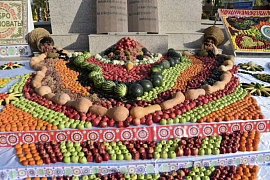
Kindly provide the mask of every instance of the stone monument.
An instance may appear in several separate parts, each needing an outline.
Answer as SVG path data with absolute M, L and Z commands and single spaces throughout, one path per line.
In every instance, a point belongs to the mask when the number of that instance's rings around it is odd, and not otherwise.
M 142 4 L 150 3 L 158 8 L 150 10 L 155 13 L 152 13 L 150 18 L 155 17 L 158 23 L 150 27 L 155 31 L 146 29 L 146 26 L 134 27 L 137 24 L 148 24 L 146 23 L 140 23 L 140 17 L 129 17 L 128 15 L 128 22 L 129 28 L 126 32 L 113 34 L 98 34 L 97 12 L 98 13 L 97 1 L 104 1 L 108 2 L 121 0 L 83 0 L 79 1 L 73 0 L 69 0 L 68 4 L 66 0 L 50 0 L 51 23 L 52 27 L 52 37 L 57 45 L 67 49 L 80 50 L 90 50 L 92 54 L 98 53 L 104 50 L 118 41 L 123 37 L 128 36 L 138 41 L 140 41 L 152 52 L 158 52 L 165 53 L 169 47 L 178 50 L 186 50 L 192 48 L 196 48 L 200 49 L 203 33 L 200 32 L 201 28 L 201 21 L 202 5 L 201 0 L 194 0 L 190 1 L 184 0 L 127 0 L 127 2 L 135 2 L 137 9 L 135 8 L 131 10 L 128 8 L 127 14 L 139 12 L 144 12 L 137 7 L 141 6 L 146 6 Z M 151 32 L 151 31 L 157 34 L 151 34 L 145 32 Z M 129 23 L 134 23 L 133 28 Z M 137 22 L 133 19 L 137 18 Z

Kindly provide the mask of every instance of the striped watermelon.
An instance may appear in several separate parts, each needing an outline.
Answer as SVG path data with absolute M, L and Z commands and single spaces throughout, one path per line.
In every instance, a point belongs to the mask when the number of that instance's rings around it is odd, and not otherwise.
M 93 80 L 94 82 L 94 86 L 97 88 L 101 88 L 103 83 L 106 81 L 104 80 L 103 76 L 96 75 L 98 76 L 95 76 Z
M 102 67 L 98 65 L 94 66 L 96 67 L 93 67 L 92 71 L 97 71 L 102 72 Z
M 123 97 L 127 95 L 128 89 L 126 85 L 124 84 L 120 84 L 116 85 L 116 87 L 114 89 L 114 93 L 120 97 Z
M 113 81 L 109 80 L 107 80 L 107 81 L 103 83 L 102 88 L 105 92 L 113 92 L 114 88 L 116 85 Z
M 86 69 L 87 67 L 90 63 L 87 61 L 83 61 L 85 62 L 82 62 L 80 66 L 81 66 L 82 69 Z
M 96 65 L 92 63 L 88 64 L 87 68 L 89 71 L 93 71 L 93 69 Z
M 83 56 L 79 56 L 74 60 L 74 64 L 77 66 L 81 66 L 79 65 L 84 62 L 84 60 Z
M 100 74 L 100 73 L 96 71 L 93 71 L 87 76 L 91 79 L 89 80 L 93 80 L 93 79 L 95 76 Z

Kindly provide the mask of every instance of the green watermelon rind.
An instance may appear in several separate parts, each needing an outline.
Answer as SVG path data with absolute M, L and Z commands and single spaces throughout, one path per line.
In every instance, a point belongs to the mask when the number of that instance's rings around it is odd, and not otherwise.
M 102 88 L 104 91 L 109 92 L 113 92 L 116 85 L 113 81 L 109 80 L 107 80 L 107 81 L 103 83 Z
M 120 84 L 116 85 L 116 87 L 114 88 L 114 92 L 117 96 L 121 97 L 125 97 L 127 95 L 128 91 L 128 89 L 126 85 L 124 84 Z

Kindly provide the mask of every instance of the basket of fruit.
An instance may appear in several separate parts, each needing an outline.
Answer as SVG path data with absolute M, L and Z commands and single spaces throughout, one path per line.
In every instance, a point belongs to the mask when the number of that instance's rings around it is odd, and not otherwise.
M 208 39 L 212 39 L 214 40 L 214 44 L 217 46 L 221 45 L 224 40 L 224 34 L 222 30 L 214 25 L 210 27 L 209 27 L 202 32 L 206 33 L 204 34 L 204 38 L 203 42 L 204 42 Z
M 42 28 L 37 28 L 30 32 L 29 37 L 29 43 L 32 49 L 37 49 L 42 52 L 45 52 L 45 50 L 47 47 L 48 46 L 54 46 L 54 42 L 53 39 L 49 36 L 50 34 L 46 29 Z

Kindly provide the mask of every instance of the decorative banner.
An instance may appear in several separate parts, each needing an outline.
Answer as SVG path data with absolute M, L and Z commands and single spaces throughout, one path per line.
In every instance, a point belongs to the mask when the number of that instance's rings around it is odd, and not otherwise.
M 158 9 L 157 0 L 128 0 L 128 28 L 129 32 L 146 32 L 157 33 L 159 32 L 158 13 Z
M 258 120 L 254 121 L 236 121 L 232 122 L 192 124 L 190 123 L 176 125 L 164 126 L 157 125 L 157 126 L 140 127 L 118 128 L 94 128 L 82 130 L 74 129 L 49 131 L 9 132 L 0 132 L 0 147 L 10 147 L 15 145 L 18 143 L 31 143 L 39 141 L 43 141 L 46 142 L 54 140 L 58 141 L 64 141 L 71 140 L 75 142 L 80 142 L 88 140 L 103 142 L 139 140 L 145 141 L 160 140 L 166 140 L 174 138 L 189 137 L 199 136 L 199 135 L 204 137 L 207 136 L 217 135 L 222 133 L 235 131 L 242 130 L 247 132 L 253 130 L 257 130 L 263 133 L 269 132 L 270 128 L 270 120 Z
M 267 38 L 270 32 L 268 27 L 266 29 L 264 25 L 270 25 L 270 10 L 246 10 L 224 9 L 219 9 L 219 14 L 222 20 L 225 27 L 226 33 L 228 36 L 232 46 L 233 51 L 237 52 L 250 53 L 270 53 L 270 39 Z
M 6 44 L 13 44 L 26 43 L 26 38 L 25 40 L 26 35 L 28 32 L 28 28 L 27 21 L 28 23 L 27 16 L 27 1 L 25 0 L 19 0 L 15 1 L 9 0 L 11 1 L 6 0 L 8 1 L 1 1 L 0 4 L 0 43 L 1 45 Z
M 234 154 L 234 156 L 216 157 L 206 158 L 202 160 L 181 160 L 181 158 L 176 161 L 170 160 L 170 162 L 163 162 L 163 160 L 151 161 L 147 160 L 147 162 L 143 163 L 132 161 L 132 163 L 127 163 L 124 161 L 118 164 L 114 163 L 107 163 L 99 164 L 95 163 L 83 165 L 84 164 L 74 164 L 70 165 L 61 163 L 61 165 L 54 165 L 54 164 L 39 166 L 22 166 L 14 168 L 6 168 L 1 170 L 0 173 L 1 180 L 16 179 L 24 179 L 28 177 L 47 177 L 70 176 L 81 176 L 85 175 L 101 173 L 103 175 L 110 174 L 118 172 L 130 174 L 149 174 L 160 173 L 165 172 L 176 171 L 181 168 L 189 168 L 195 166 L 203 166 L 207 167 L 212 166 L 229 166 L 242 164 L 259 165 L 269 165 L 270 161 L 270 155 L 269 151 L 264 153 L 256 153 L 242 154 L 240 155 Z
M 128 25 L 127 6 L 127 0 L 97 0 L 97 33 L 121 32 L 128 32 Z
M 23 44 L 25 45 L 12 45 L 0 46 L 0 57 L 14 57 L 19 56 L 17 57 L 24 56 L 31 56 L 32 54 L 32 53 L 31 49 L 29 45 Z

